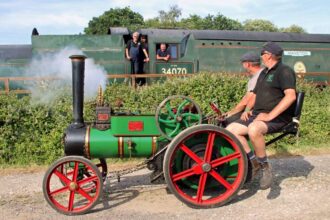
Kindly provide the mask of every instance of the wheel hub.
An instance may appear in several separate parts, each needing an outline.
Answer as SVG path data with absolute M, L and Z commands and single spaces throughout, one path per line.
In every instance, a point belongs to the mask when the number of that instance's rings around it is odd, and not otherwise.
M 212 168 L 210 164 L 209 163 L 205 163 L 202 165 L 202 169 L 204 172 L 208 172 L 212 170 L 210 169 Z
M 78 189 L 78 184 L 75 182 L 70 182 L 69 186 L 69 190 L 72 191 L 74 191 Z

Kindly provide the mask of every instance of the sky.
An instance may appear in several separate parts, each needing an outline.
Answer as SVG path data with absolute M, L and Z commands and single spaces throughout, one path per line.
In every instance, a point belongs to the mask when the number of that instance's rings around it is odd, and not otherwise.
M 219 0 L 215 1 L 185 0 L 119 0 L 10 0 L 0 0 L 0 45 L 13 44 L 31 44 L 31 37 L 32 29 L 36 27 L 40 35 L 65 34 L 76 34 L 83 33 L 84 28 L 88 26 L 88 22 L 94 17 L 98 17 L 111 8 L 122 8 L 128 6 L 134 11 L 142 14 L 145 19 L 157 17 L 159 10 L 163 10 L 168 11 L 170 5 L 178 5 L 182 10 L 182 18 L 187 17 L 191 14 L 196 14 L 203 17 L 209 14 L 216 15 L 219 13 L 225 16 L 242 22 L 248 19 L 263 19 L 271 21 L 278 27 L 287 27 L 293 24 L 301 26 L 309 33 L 330 34 L 330 1 L 326 0 L 260 0 Z

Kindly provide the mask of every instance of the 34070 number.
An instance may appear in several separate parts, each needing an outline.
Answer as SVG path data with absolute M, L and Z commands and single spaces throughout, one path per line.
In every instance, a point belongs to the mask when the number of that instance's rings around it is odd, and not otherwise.
M 187 68 L 161 68 L 161 72 L 164 74 L 187 74 Z

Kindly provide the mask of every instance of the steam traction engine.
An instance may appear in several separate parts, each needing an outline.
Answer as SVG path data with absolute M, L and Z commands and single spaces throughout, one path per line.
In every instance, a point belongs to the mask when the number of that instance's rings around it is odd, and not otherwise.
M 53 163 L 46 173 L 43 182 L 43 191 L 46 201 L 57 211 L 67 215 L 82 214 L 94 207 L 102 196 L 103 184 L 107 175 L 107 166 L 105 158 L 120 157 L 145 157 L 149 169 L 154 170 L 151 176 L 151 181 L 156 182 L 164 178 L 169 189 L 177 198 L 189 206 L 197 208 L 206 208 L 220 206 L 231 200 L 238 192 L 245 181 L 247 170 L 247 158 L 239 141 L 230 133 L 224 129 L 214 125 L 200 123 L 206 122 L 197 104 L 188 97 L 178 96 L 173 96 L 166 99 L 159 105 L 155 115 L 145 115 L 117 112 L 113 112 L 110 107 L 104 106 L 101 99 L 98 100 L 97 115 L 96 123 L 90 124 L 85 123 L 83 118 L 84 70 L 84 56 L 71 56 L 73 72 L 72 76 L 73 84 L 73 123 L 68 126 L 64 136 L 65 157 L 61 158 Z M 93 164 L 92 159 L 98 163 Z

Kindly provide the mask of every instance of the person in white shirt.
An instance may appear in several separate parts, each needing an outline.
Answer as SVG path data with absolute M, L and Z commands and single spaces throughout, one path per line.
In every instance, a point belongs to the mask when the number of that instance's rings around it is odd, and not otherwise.
M 252 91 L 254 90 L 258 78 L 263 69 L 260 62 L 260 56 L 257 54 L 253 52 L 248 52 L 244 54 L 243 55 L 240 60 L 244 69 L 246 70 L 247 74 L 250 78 L 247 85 L 247 90 L 245 94 L 238 104 L 232 109 L 229 111 L 225 113 L 225 124 L 227 125 L 239 119 L 244 111 L 250 111 L 250 110 L 247 106 L 247 104 L 251 98 L 253 94 Z

